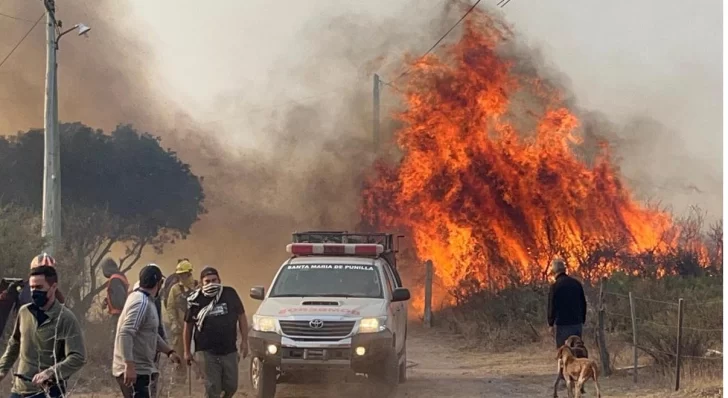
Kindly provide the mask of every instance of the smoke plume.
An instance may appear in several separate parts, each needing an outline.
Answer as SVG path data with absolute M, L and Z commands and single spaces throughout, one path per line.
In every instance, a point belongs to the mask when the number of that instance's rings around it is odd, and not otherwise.
M 360 191 L 364 177 L 372 170 L 371 107 L 372 73 L 379 72 L 387 82 L 406 70 L 405 60 L 414 60 L 463 14 L 458 2 L 419 8 L 417 14 L 406 8 L 382 19 L 350 12 L 314 18 L 298 36 L 305 47 L 305 55 L 294 69 L 277 68 L 262 78 L 275 92 L 286 90 L 278 82 L 282 76 L 295 76 L 306 90 L 326 94 L 300 103 L 290 101 L 271 107 L 252 107 L 242 91 L 232 90 L 218 99 L 220 119 L 240 121 L 234 133 L 225 123 L 200 123 L 173 98 L 165 94 L 165 87 L 154 78 L 159 60 L 144 38 L 144 27 L 134 22 L 133 12 L 127 2 L 81 1 L 58 4 L 58 16 L 68 27 L 80 20 L 94 26 L 90 39 L 64 37 L 59 54 L 59 90 L 61 118 L 109 130 L 119 123 L 128 123 L 162 137 L 162 144 L 175 150 L 204 180 L 209 212 L 193 229 L 191 238 L 167 248 L 161 259 L 149 254 L 144 260 L 157 261 L 169 272 L 175 259 L 185 255 L 199 268 L 206 263 L 220 268 L 226 281 L 242 289 L 254 284 L 267 284 L 285 254 L 282 248 L 294 230 L 325 228 L 350 229 L 359 222 Z M 7 133 L 42 126 L 45 61 L 43 20 L 0 70 L 0 130 Z M 652 140 L 668 142 L 661 125 L 644 117 L 623 126 L 582 111 L 586 137 L 605 137 L 618 146 L 624 171 L 632 174 L 636 180 L 661 184 L 672 181 L 669 192 L 645 191 L 668 199 L 677 187 L 688 189 L 693 178 L 674 167 L 673 181 L 640 174 L 640 163 L 646 152 L 673 166 L 680 153 L 661 151 Z M 516 68 L 529 69 L 568 94 L 569 80 L 545 62 L 548 57 L 529 45 L 519 43 Z M 392 152 L 392 131 L 397 127 L 388 114 L 399 105 L 397 91 L 384 85 L 382 96 L 382 128 L 385 138 L 379 152 Z M 0 37 L 11 38 L 0 50 L 3 55 L 27 30 L 31 24 L 0 19 Z M 1 11 L 34 21 L 43 12 L 40 4 L 8 2 Z M 243 148 L 238 137 L 252 137 L 259 144 L 252 148 Z M 253 62 L 255 54 L 241 54 L 241 62 Z M 447 40 L 456 39 L 460 31 L 456 29 Z M 720 184 L 705 180 L 694 184 Z M 175 10 L 170 8 L 169 19 L 174 19 Z M 567 98 L 576 106 L 576 98 Z

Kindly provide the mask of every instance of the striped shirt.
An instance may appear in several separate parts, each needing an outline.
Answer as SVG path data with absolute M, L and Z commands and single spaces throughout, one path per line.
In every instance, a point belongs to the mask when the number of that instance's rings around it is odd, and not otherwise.
M 150 375 L 157 372 L 154 361 L 159 345 L 164 342 L 157 332 L 160 321 L 154 301 L 147 293 L 138 290 L 131 293 L 128 297 L 118 320 L 114 348 L 112 371 L 113 376 L 117 377 L 125 373 L 125 362 L 134 362 L 137 374 L 142 375 Z

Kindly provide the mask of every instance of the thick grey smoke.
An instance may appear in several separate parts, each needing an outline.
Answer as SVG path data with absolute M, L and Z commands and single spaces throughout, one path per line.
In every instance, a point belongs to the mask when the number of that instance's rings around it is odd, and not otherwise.
M 302 102 L 286 102 L 260 107 L 249 101 L 245 90 L 233 88 L 216 100 L 221 123 L 201 124 L 153 78 L 160 62 L 148 42 L 127 20 L 132 8 L 124 2 L 82 0 L 59 4 L 59 14 L 67 26 L 85 20 L 94 27 L 91 39 L 64 38 L 59 57 L 61 120 L 78 121 L 108 130 L 118 123 L 129 123 L 163 137 L 163 144 L 176 150 L 204 180 L 210 212 L 194 228 L 191 238 L 167 249 L 168 254 L 154 260 L 171 270 L 173 260 L 186 255 L 197 265 L 212 264 L 224 271 L 228 282 L 243 288 L 255 283 L 266 284 L 285 255 L 283 248 L 292 231 L 312 228 L 350 228 L 358 222 L 359 188 L 375 157 L 371 149 L 371 73 L 378 72 L 388 81 L 403 71 L 403 54 L 411 59 L 424 52 L 462 13 L 462 7 L 431 1 L 412 12 L 412 5 L 376 16 L 346 10 L 312 19 L 296 37 L 301 47 L 290 51 L 301 56 L 291 67 L 290 59 L 261 78 L 272 92 L 285 92 L 292 78 L 307 92 L 324 93 Z M 586 138 L 601 136 L 612 140 L 624 171 L 644 197 L 651 195 L 682 205 L 695 203 L 697 197 L 714 205 L 714 192 L 720 192 L 720 179 L 695 170 L 708 170 L 680 151 L 674 134 L 646 115 L 629 122 L 616 122 L 582 111 Z M 10 132 L 43 126 L 44 31 L 41 24 L 0 70 L 0 131 Z M 515 49 L 521 70 L 533 70 L 564 90 L 571 104 L 578 104 L 567 77 L 549 62 L 550 53 L 520 37 Z M 397 93 L 385 85 L 382 96 L 382 127 L 388 140 L 396 123 L 388 116 L 397 105 Z M 0 36 L 4 38 L 1 55 L 25 33 L 29 25 L 0 19 Z M 9 1 L 0 11 L 34 20 L 41 12 L 41 6 Z M 257 144 L 254 149 L 240 145 L 241 137 L 253 137 Z M 239 54 L 245 62 L 255 62 L 255 54 Z M 679 167 L 677 161 L 690 161 L 691 168 Z M 170 6 L 168 18 L 174 21 L 176 10 Z M 711 192 L 708 196 L 695 196 L 688 192 Z M 642 167 L 647 156 L 654 167 Z

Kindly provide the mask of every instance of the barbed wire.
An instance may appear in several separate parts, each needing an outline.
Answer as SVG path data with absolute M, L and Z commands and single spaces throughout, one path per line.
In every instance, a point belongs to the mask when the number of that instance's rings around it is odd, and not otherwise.
M 676 325 L 669 325 L 656 322 L 642 318 L 635 317 L 635 321 L 665 328 L 676 328 Z M 698 328 L 686 326 L 682 326 L 682 329 L 687 330 L 691 330 L 701 332 L 722 332 L 723 329 Z M 604 310 L 606 314 L 627 319 L 632 319 L 631 315 L 627 315 L 615 312 Z
M 674 302 L 669 301 L 665 301 L 647 298 L 637 296 L 633 295 L 632 298 L 638 300 L 657 303 L 663 304 L 667 304 L 677 306 L 678 304 Z M 610 295 L 622 298 L 629 299 L 629 295 L 621 294 L 622 293 L 609 292 L 605 291 L 604 293 L 608 295 Z

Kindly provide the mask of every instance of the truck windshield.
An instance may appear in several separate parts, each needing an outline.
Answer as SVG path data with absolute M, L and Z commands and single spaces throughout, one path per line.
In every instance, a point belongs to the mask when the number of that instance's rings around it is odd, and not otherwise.
M 270 297 L 347 297 L 370 298 L 382 298 L 382 286 L 379 273 L 376 267 L 369 265 L 323 264 L 287 264 L 281 271 L 272 288 Z

